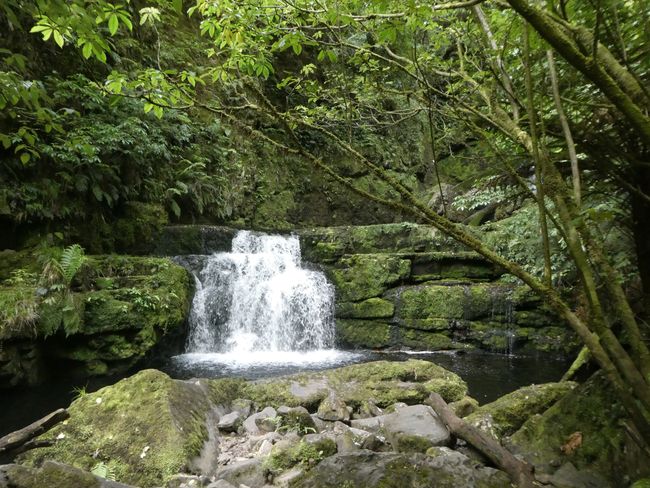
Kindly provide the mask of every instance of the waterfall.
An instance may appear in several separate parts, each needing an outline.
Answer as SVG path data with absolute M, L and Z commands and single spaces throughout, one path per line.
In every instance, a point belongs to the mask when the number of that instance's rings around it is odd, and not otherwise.
M 232 241 L 232 252 L 214 253 L 206 259 L 201 270 L 195 276 L 196 288 L 189 319 L 188 353 L 264 353 L 317 350 L 331 348 L 334 344 L 334 289 L 322 273 L 302 267 L 299 240 L 294 236 L 263 235 L 241 230 Z

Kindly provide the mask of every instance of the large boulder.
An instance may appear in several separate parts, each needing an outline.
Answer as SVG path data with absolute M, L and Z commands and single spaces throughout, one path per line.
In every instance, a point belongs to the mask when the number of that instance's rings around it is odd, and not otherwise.
M 547 472 L 570 461 L 578 470 L 588 469 L 595 471 L 611 481 L 612 486 L 621 486 L 621 480 L 631 477 L 633 479 L 650 475 L 650 458 L 627 433 L 625 424 L 630 422 L 614 391 L 600 372 L 587 381 L 571 390 L 543 413 L 531 416 L 509 440 L 510 448 L 525 457 L 538 467 L 537 472 Z
M 380 435 L 388 440 L 396 452 L 425 452 L 431 447 L 447 445 L 452 440 L 448 429 L 431 407 L 424 405 L 414 405 L 401 408 L 394 413 L 366 419 L 354 420 L 350 423 L 353 427 L 366 430 Z
M 31 465 L 38 465 L 47 460 L 55 460 L 89 471 L 102 462 L 114 475 L 116 480 L 145 488 L 160 485 L 171 476 L 186 469 L 193 458 L 198 456 L 208 435 L 205 420 L 210 407 L 209 393 L 201 384 L 175 380 L 156 370 L 144 370 L 113 385 L 79 397 L 69 407 L 70 419 L 57 426 L 43 437 L 54 441 L 53 446 L 32 451 L 22 456 L 21 462 Z
M 360 451 L 334 455 L 322 461 L 315 467 L 291 484 L 292 488 L 381 488 L 401 488 L 405 487 L 420 488 L 450 488 L 478 486 L 485 488 L 504 488 L 510 486 L 509 478 L 502 472 L 491 468 L 477 467 L 470 460 L 459 453 L 444 454 L 433 457 L 421 454 L 386 453 L 361 450 Z
M 490 403 L 482 406 L 465 418 L 466 421 L 490 433 L 497 438 L 512 434 L 521 427 L 524 422 L 534 415 L 544 412 L 557 401 L 575 388 L 577 384 L 573 382 L 561 382 L 527 386 L 505 395 Z

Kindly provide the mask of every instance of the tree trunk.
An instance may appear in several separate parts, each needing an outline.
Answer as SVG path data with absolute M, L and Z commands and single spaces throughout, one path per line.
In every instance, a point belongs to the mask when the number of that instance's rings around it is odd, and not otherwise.
M 28 445 L 31 440 L 48 431 L 60 422 L 64 421 L 70 417 L 69 413 L 64 409 L 58 409 L 24 428 L 6 435 L 0 439 L 0 454 L 8 452 L 20 451 L 20 448 Z M 32 448 L 39 447 L 43 443 L 32 443 Z
M 454 435 L 466 441 L 486 456 L 497 466 L 509 475 L 514 485 L 520 488 L 533 488 L 533 469 L 531 465 L 518 459 L 491 436 L 476 428 L 456 416 L 439 394 L 432 393 L 427 402 L 434 410 Z

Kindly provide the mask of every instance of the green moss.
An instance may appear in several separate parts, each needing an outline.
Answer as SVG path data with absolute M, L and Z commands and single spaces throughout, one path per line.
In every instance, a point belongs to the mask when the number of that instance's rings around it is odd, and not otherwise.
M 385 254 L 371 254 L 366 255 L 355 255 L 343 258 L 338 262 L 337 267 L 331 270 L 330 274 L 337 291 L 337 299 L 342 302 L 357 301 L 379 296 L 392 285 L 408 277 L 410 270 L 410 261 L 398 257 Z
M 118 481 L 144 487 L 160 486 L 171 476 L 182 471 L 187 462 L 199 452 L 207 435 L 204 424 L 205 416 L 209 407 L 208 399 L 203 389 L 196 385 L 174 380 L 159 371 L 146 370 L 113 385 L 80 397 L 69 407 L 70 419 L 47 434 L 46 438 L 57 439 L 52 447 L 36 450 L 23 456 L 20 461 L 30 464 L 38 464 L 45 460 L 56 460 L 88 471 L 100 461 L 112 466 Z
M 308 466 L 312 466 L 320 462 L 326 457 L 330 456 L 336 453 L 336 444 L 330 439 L 324 439 L 318 444 L 313 444 L 302 441 L 292 446 L 287 447 L 279 446 L 275 446 L 266 460 L 265 465 L 269 470 L 276 473 L 293 467 L 297 465 Z
M 16 486 L 23 488 L 62 487 L 87 488 L 100 488 L 101 485 L 99 479 L 87 472 L 65 465 L 53 462 L 45 462 L 41 469 L 33 469 L 25 466 L 15 465 L 10 465 L 4 468 L 7 477 L 10 482 L 9 486 Z
M 289 190 L 285 190 L 275 194 L 271 195 L 264 201 L 256 207 L 253 222 L 254 227 L 259 229 L 288 230 L 292 228 L 291 219 L 291 215 L 296 206 L 293 192 Z
M 443 334 L 411 329 L 401 329 L 399 333 L 400 335 L 399 342 L 403 345 L 414 349 L 423 350 L 429 350 L 433 351 L 438 350 L 455 349 L 463 346 L 454 342 L 451 338 Z
M 394 304 L 390 301 L 379 298 L 371 298 L 357 303 L 353 302 L 337 303 L 336 308 L 336 316 L 340 318 L 389 318 L 393 316 L 394 310 Z
M 473 424 L 489 425 L 489 431 L 497 438 L 513 434 L 527 419 L 536 414 L 543 412 L 576 387 L 576 383 L 570 382 L 561 382 L 527 386 L 501 397 L 495 401 L 480 407 L 467 417 L 467 421 Z
M 397 434 L 392 441 L 395 451 L 407 453 L 426 453 L 428 449 L 432 447 L 431 441 L 421 436 L 405 434 Z
M 357 348 L 373 348 L 377 349 L 390 346 L 390 325 L 384 322 L 365 320 L 338 319 L 336 322 L 337 340 L 341 346 Z
M 425 319 L 434 317 L 439 318 L 449 318 L 462 319 L 464 316 L 464 308 L 466 300 L 465 287 L 452 287 L 433 285 L 422 285 L 420 286 L 410 287 L 404 288 L 399 297 L 398 317 L 401 319 Z
M 434 318 L 418 319 L 403 319 L 399 321 L 400 328 L 415 329 L 425 331 L 449 331 L 455 323 L 453 319 L 442 318 L 432 317 Z
M 237 378 L 220 378 L 222 379 L 211 380 L 207 380 L 209 387 L 209 394 L 212 402 L 217 405 L 228 405 L 233 401 L 241 396 L 246 383 L 245 380 Z
M 372 399 L 379 407 L 386 407 L 397 402 L 412 404 L 421 403 L 434 391 L 438 393 L 449 402 L 463 398 L 467 392 L 467 385 L 458 375 L 428 361 L 410 360 L 402 362 L 378 361 L 353 365 L 317 373 L 303 373 L 275 379 L 257 381 L 245 384 L 241 392 L 241 397 L 251 399 L 259 405 L 286 406 L 303 406 L 314 412 L 322 400 L 332 391 L 346 404 L 355 408 L 361 407 L 368 399 Z
M 640 459 L 630 454 L 636 450 L 633 444 L 628 444 L 624 427 L 622 423 L 626 418 L 625 412 L 603 375 L 599 373 L 564 396 L 542 414 L 531 417 L 511 438 L 512 444 L 534 462 L 543 464 L 552 462 L 561 464 L 569 461 L 579 469 L 586 468 L 597 471 L 617 485 L 624 475 L 628 475 L 640 469 L 647 469 L 647 461 L 641 461 L 642 465 L 635 465 Z M 569 436 L 578 431 L 582 433 L 582 444 L 570 455 L 563 454 L 560 448 L 566 443 Z

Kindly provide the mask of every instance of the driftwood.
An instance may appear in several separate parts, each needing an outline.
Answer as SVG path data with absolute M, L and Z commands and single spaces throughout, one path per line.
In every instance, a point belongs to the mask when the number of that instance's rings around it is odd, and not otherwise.
M 69 413 L 65 409 L 61 408 L 36 421 L 28 426 L 0 438 L 0 454 L 8 453 L 17 454 L 33 448 L 41 447 L 52 444 L 48 441 L 34 440 L 33 439 L 48 431 L 60 422 L 64 421 L 70 417 Z
M 464 440 L 478 450 L 509 475 L 513 484 L 519 488 L 530 488 L 536 486 L 533 482 L 533 469 L 529 464 L 516 458 L 513 454 L 506 449 L 494 438 L 456 416 L 439 394 L 432 393 L 427 402 L 434 410 L 455 436 Z

